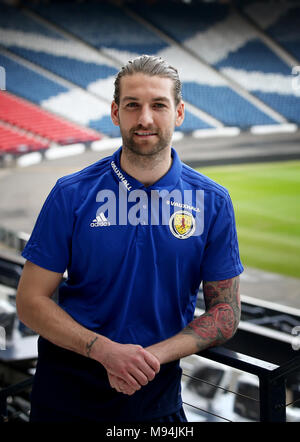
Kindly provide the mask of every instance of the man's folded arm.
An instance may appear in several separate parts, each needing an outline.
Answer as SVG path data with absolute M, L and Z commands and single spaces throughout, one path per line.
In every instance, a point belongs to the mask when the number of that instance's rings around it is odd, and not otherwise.
M 191 322 L 178 334 L 164 341 L 162 341 L 147 348 L 147 350 L 157 357 L 161 364 L 173 361 L 192 354 L 197 353 L 207 348 L 225 343 L 228 340 L 235 334 L 239 323 L 241 310 L 240 301 L 239 276 L 229 279 L 218 281 L 203 281 L 203 293 L 206 309 L 203 314 Z
M 104 366 L 108 374 L 117 376 L 133 388 L 138 389 L 153 379 L 160 369 L 160 364 L 155 356 L 140 346 L 127 344 L 120 344 L 84 327 L 76 321 L 65 311 L 51 299 L 55 291 L 61 282 L 63 275 L 43 268 L 29 261 L 26 261 L 18 287 L 16 300 L 19 319 L 26 325 L 51 342 L 59 346 L 96 360 Z

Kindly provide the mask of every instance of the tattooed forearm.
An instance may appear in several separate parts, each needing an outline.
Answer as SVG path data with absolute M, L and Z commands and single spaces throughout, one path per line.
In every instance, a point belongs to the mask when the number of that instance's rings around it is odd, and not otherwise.
M 198 318 L 191 322 L 182 332 L 184 334 L 189 334 L 193 335 L 196 341 L 198 349 L 202 350 L 208 347 L 220 344 L 231 338 L 234 334 L 239 322 L 240 314 L 239 276 L 228 280 L 209 282 L 203 281 L 203 291 L 206 308 L 206 312 Z

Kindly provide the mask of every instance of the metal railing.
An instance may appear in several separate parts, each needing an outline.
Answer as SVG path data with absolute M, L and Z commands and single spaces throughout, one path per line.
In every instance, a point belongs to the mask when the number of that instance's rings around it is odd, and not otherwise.
M 243 372 L 249 374 L 257 376 L 259 383 L 259 398 L 246 396 L 202 379 L 183 373 L 184 376 L 199 382 L 203 382 L 211 386 L 256 402 L 259 408 L 259 421 L 264 422 L 286 422 L 286 408 L 300 401 L 300 398 L 286 404 L 286 381 L 290 375 L 296 372 L 300 372 L 300 356 L 297 356 L 279 366 L 244 354 L 242 354 L 220 346 L 208 349 L 197 354 L 203 358 L 213 361 Z M 195 405 L 187 403 L 186 405 L 194 407 L 203 412 L 217 417 L 225 421 L 231 421 L 224 416 L 216 415 L 212 410 L 200 408 Z
M 291 403 L 286 404 L 286 380 L 289 375 L 300 370 L 300 355 L 291 360 L 279 366 L 239 353 L 230 350 L 223 347 L 215 347 L 199 353 L 200 356 L 238 370 L 257 376 L 259 380 L 259 398 L 258 402 L 261 422 L 286 422 L 286 409 Z M 21 392 L 31 387 L 34 378 L 32 377 L 13 385 L 9 386 L 0 390 L 0 422 L 5 422 L 7 419 L 7 402 L 8 398 Z M 242 395 L 236 392 L 230 392 L 240 396 L 257 401 L 257 399 Z M 230 421 L 224 416 L 214 415 L 226 421 Z M 209 384 L 217 388 L 222 388 L 217 385 Z M 213 414 L 211 411 L 203 410 L 208 413 Z
M 300 355 L 290 358 L 291 353 L 288 353 L 287 362 L 283 362 L 278 365 L 250 356 L 237 352 L 225 347 L 221 346 L 200 352 L 198 355 L 207 359 L 247 373 L 257 376 L 259 380 L 259 409 L 260 421 L 265 422 L 282 422 L 286 421 L 286 407 L 295 402 L 290 402 L 286 403 L 286 382 L 289 375 L 300 371 Z M 7 399 L 13 395 L 18 394 L 32 383 L 32 379 L 24 383 L 17 383 L 0 389 L 0 422 L 2 417 L 7 415 Z M 14 258 L 3 255 L 1 259 L 13 268 L 6 269 L 7 273 L 3 283 L 7 283 L 8 286 L 15 287 L 14 280 L 19 277 L 23 264 L 23 259 L 19 257 Z M 239 345 L 237 349 L 242 348 L 247 348 Z M 299 377 L 299 393 L 300 391 L 300 375 Z M 250 334 L 250 338 L 254 335 Z
M 9 398 L 24 392 L 24 390 L 27 390 L 31 388 L 33 381 L 33 377 L 29 378 L 21 381 L 16 384 L 8 386 L 0 390 L 0 423 L 8 422 L 15 419 L 17 414 L 18 416 L 21 412 L 14 412 L 13 416 L 9 416 L 8 409 L 8 404 Z M 26 415 L 28 414 L 29 410 L 26 410 Z

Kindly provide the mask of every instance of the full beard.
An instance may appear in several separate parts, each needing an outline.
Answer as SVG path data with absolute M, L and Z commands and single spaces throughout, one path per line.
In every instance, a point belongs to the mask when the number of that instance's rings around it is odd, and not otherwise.
M 121 133 L 123 142 L 123 146 L 126 150 L 131 152 L 132 156 L 141 157 L 138 159 L 142 160 L 142 158 L 147 161 L 147 157 L 151 161 L 160 156 L 166 148 L 168 148 L 171 144 L 172 137 L 173 131 L 169 131 L 163 134 L 159 129 L 155 129 L 156 137 L 158 139 L 156 143 L 148 143 L 149 140 L 142 140 L 142 139 L 138 142 L 135 141 L 135 132 L 142 130 L 146 131 L 146 129 L 140 126 L 137 128 L 131 129 L 129 133 L 125 133 L 120 126 Z M 154 131 L 153 129 L 149 129 L 149 131 Z

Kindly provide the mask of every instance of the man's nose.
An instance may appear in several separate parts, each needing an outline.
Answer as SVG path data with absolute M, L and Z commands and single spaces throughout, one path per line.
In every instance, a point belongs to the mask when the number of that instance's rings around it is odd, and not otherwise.
M 151 108 L 148 106 L 143 106 L 140 111 L 139 116 L 139 124 L 143 126 L 143 127 L 147 127 L 153 124 L 153 116 Z

